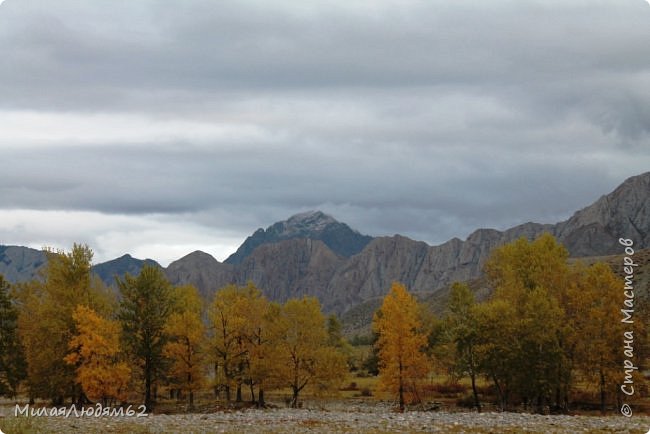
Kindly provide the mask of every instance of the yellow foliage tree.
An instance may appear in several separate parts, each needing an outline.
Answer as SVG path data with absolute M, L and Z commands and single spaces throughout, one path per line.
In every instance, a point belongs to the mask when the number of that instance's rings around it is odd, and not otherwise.
M 92 309 L 79 304 L 72 315 L 77 332 L 68 345 L 71 351 L 64 359 L 65 363 L 76 366 L 76 382 L 81 385 L 86 396 L 93 400 L 101 400 L 104 405 L 108 405 L 109 401 L 113 399 L 126 400 L 128 383 L 130 378 L 130 368 L 126 363 L 120 360 L 119 354 L 120 326 L 118 322 L 109 320 L 101 317 Z
M 215 391 L 224 390 L 227 400 L 231 401 L 231 391 L 233 387 L 237 387 L 237 400 L 241 401 L 241 379 L 245 365 L 246 346 L 244 332 L 246 320 L 246 303 L 244 294 L 242 289 L 233 284 L 220 289 L 216 294 L 210 307 L 209 314 L 212 330 L 212 339 L 211 344 L 215 373 Z
M 89 306 L 99 312 L 106 313 L 112 306 L 108 289 L 98 280 L 91 275 L 91 262 L 93 254 L 88 246 L 75 244 L 71 252 L 55 251 L 46 250 L 48 261 L 43 274 L 43 280 L 36 280 L 21 285 L 17 291 L 19 312 L 18 329 L 25 351 L 30 399 L 39 398 L 50 399 L 53 404 L 61 405 L 67 397 L 78 402 L 84 402 L 82 390 L 75 381 L 75 372 L 72 366 L 64 362 L 64 358 L 68 352 L 68 344 L 75 331 L 72 314 L 78 304 Z
M 577 368 L 591 384 L 597 384 L 600 396 L 601 413 L 605 413 L 608 394 L 615 397 L 623 378 L 622 368 L 625 357 L 621 348 L 623 336 L 626 329 L 621 321 L 620 309 L 621 309 L 620 293 L 624 282 L 614 274 L 608 265 L 601 263 L 597 263 L 587 268 L 582 270 L 581 278 L 577 280 L 579 286 L 576 295 L 575 302 L 580 308 L 581 314 L 576 316 L 574 323 L 578 335 L 576 341 L 575 354 Z M 640 332 L 640 324 L 637 320 L 631 330 Z
M 291 388 L 292 392 L 291 407 L 297 407 L 300 393 L 307 387 L 317 392 L 325 392 L 333 389 L 341 383 L 347 372 L 346 356 L 339 349 L 330 345 L 325 316 L 322 313 L 318 300 L 312 297 L 306 297 L 302 299 L 290 299 L 282 307 L 279 318 L 274 323 L 275 332 L 273 358 L 275 370 L 274 377 L 277 386 Z
M 273 331 L 272 324 L 279 316 L 279 306 L 269 302 L 253 284 L 249 283 L 243 290 L 243 299 L 240 305 L 244 319 L 240 333 L 243 337 L 246 350 L 244 355 L 245 359 L 246 371 L 244 377 L 250 388 L 251 400 L 261 407 L 265 406 L 264 390 L 271 384 L 270 379 L 272 374 L 273 356 Z M 258 400 L 255 399 L 255 385 L 258 390 Z
M 250 388 L 251 400 L 264 407 L 264 389 L 274 384 L 271 380 L 274 370 L 275 339 L 278 328 L 273 326 L 280 316 L 280 307 L 269 302 L 255 285 L 249 282 L 246 286 L 229 285 L 217 291 L 209 312 L 212 329 L 212 338 L 211 345 L 215 370 L 215 385 L 217 389 L 225 391 L 226 399 L 230 400 L 230 391 L 236 386 L 236 401 L 242 401 L 242 384 L 248 384 Z M 255 385 L 258 389 L 258 399 L 255 401 Z
M 173 385 L 188 394 L 190 409 L 194 404 L 194 392 L 204 385 L 205 375 L 203 369 L 203 364 L 205 357 L 205 337 L 206 329 L 201 317 L 203 309 L 203 304 L 197 289 L 192 286 L 182 286 L 174 289 L 176 304 L 176 311 L 169 316 L 165 328 L 165 333 L 170 337 L 163 350 L 164 356 L 171 360 L 170 377 Z
M 399 410 L 404 411 L 407 395 L 412 401 L 417 399 L 417 386 L 426 376 L 429 370 L 429 362 L 426 355 L 423 351 L 427 344 L 427 337 L 423 331 L 419 304 L 402 283 L 394 282 L 379 311 L 376 312 L 373 321 L 373 330 L 378 334 L 380 387 L 399 399 Z

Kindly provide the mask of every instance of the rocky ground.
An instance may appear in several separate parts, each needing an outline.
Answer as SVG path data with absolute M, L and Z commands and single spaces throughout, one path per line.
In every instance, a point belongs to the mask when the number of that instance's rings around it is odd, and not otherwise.
M 617 416 L 602 417 L 582 416 L 550 416 L 513 413 L 484 413 L 429 411 L 412 411 L 401 414 L 395 412 L 386 404 L 379 403 L 371 405 L 350 403 L 344 406 L 330 406 L 326 408 L 320 405 L 311 408 L 293 409 L 282 408 L 261 410 L 253 409 L 220 411 L 212 413 L 176 414 L 172 415 L 156 414 L 141 418 L 131 417 L 69 417 L 13 417 L 13 406 L 3 405 L 0 411 L 0 428 L 7 434 L 22 433 L 68 433 L 73 432 L 96 433 L 328 433 L 387 433 L 410 432 L 472 433 L 647 433 L 650 429 L 650 416 L 635 416 L 628 418 Z

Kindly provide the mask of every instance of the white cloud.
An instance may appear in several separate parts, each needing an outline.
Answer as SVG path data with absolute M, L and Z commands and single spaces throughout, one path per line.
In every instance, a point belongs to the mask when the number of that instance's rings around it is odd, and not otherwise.
M 98 263 L 113 259 L 127 253 L 142 259 L 151 258 L 166 266 L 170 262 L 199 249 L 211 254 L 219 260 L 224 260 L 244 241 L 241 234 L 204 227 L 192 222 L 190 216 L 179 216 L 173 220 L 167 216 L 147 215 L 137 216 L 111 215 L 94 212 L 66 211 L 40 211 L 15 209 L 13 210 L 0 210 L 0 244 L 9 245 L 23 245 L 38 249 L 45 247 L 69 250 L 73 243 L 87 243 L 95 253 L 94 263 Z

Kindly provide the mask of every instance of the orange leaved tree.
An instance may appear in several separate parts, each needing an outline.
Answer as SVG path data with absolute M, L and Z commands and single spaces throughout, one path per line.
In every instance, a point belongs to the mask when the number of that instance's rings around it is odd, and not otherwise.
M 429 362 L 424 351 L 427 341 L 426 335 L 422 329 L 421 310 L 418 303 L 403 284 L 394 282 L 379 311 L 376 312 L 373 321 L 373 329 L 378 335 L 380 388 L 399 398 L 399 408 L 402 412 L 405 407 L 405 396 L 417 397 L 417 386 L 427 376 L 429 369 Z
M 72 315 L 77 332 L 68 343 L 71 351 L 64 359 L 68 364 L 76 366 L 76 381 L 82 388 L 87 397 L 93 400 L 101 400 L 104 405 L 108 405 L 109 401 L 113 399 L 126 400 L 127 388 L 130 377 L 130 368 L 125 362 L 119 360 L 119 342 L 121 330 L 118 322 L 109 320 L 101 317 L 93 309 L 79 304 Z

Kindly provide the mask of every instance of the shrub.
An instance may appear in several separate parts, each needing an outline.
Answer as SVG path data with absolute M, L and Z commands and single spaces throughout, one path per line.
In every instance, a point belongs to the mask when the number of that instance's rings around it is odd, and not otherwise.
M 365 387 L 361 389 L 360 395 L 364 397 L 368 397 L 372 396 L 371 390 L 367 387 Z

